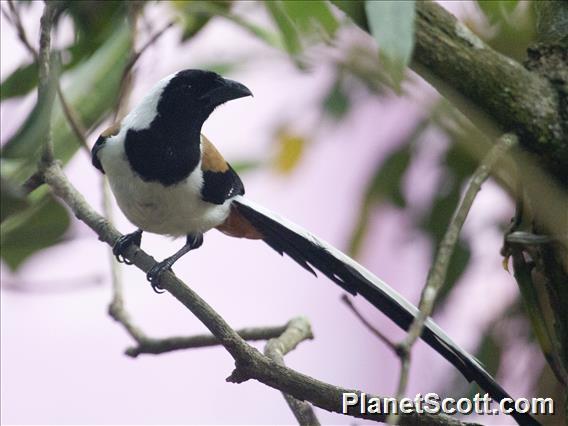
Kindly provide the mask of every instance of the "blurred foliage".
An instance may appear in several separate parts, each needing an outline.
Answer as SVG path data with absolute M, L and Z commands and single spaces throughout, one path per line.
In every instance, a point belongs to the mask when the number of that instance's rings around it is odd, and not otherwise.
M 24 96 L 36 87 L 37 85 L 38 68 L 36 63 L 34 62 L 20 66 L 1 83 L 0 88 L 0 100 L 3 101 L 10 98 Z
M 81 1 L 65 1 L 63 11 L 71 17 L 74 23 L 75 33 L 75 40 L 73 44 L 59 52 L 55 51 L 55 55 L 60 55 L 63 59 L 63 71 L 71 69 L 84 60 L 92 55 L 107 41 L 111 38 L 116 29 L 122 27 L 121 23 L 125 18 L 127 9 L 124 1 L 108 1 L 102 2 L 95 0 L 83 0 Z M 37 64 L 31 62 L 19 67 L 4 80 L 0 87 L 0 97 L 2 101 L 9 98 L 22 96 L 27 94 L 37 86 Z
M 2 222 L 9 216 L 19 211 L 26 209 L 29 205 L 25 192 L 21 188 L 20 186 L 14 184 L 6 179 L 2 176 L 0 176 L 0 221 Z
M 403 140 L 396 149 L 376 166 L 375 173 L 371 178 L 368 184 L 364 194 L 361 207 L 359 209 L 359 215 L 349 246 L 349 253 L 353 256 L 358 256 L 361 250 L 365 237 L 368 233 L 369 224 L 371 217 L 371 213 L 379 206 L 384 203 L 390 203 L 400 208 L 405 208 L 406 202 L 402 188 L 402 181 L 412 159 L 413 146 L 417 139 L 421 136 L 428 124 L 428 120 L 424 120 L 418 124 L 414 130 L 407 139 Z
M 180 43 L 190 42 L 215 19 L 226 20 L 271 47 L 285 53 L 300 70 L 306 70 L 314 63 L 325 62 L 333 75 L 315 106 L 330 126 L 339 126 L 366 97 L 392 95 L 391 89 L 400 90 L 413 49 L 414 2 L 359 1 L 339 0 L 240 2 L 225 0 L 199 1 L 169 1 L 170 9 L 181 32 Z M 474 134 L 446 109 L 434 107 L 385 158 L 378 159 L 362 192 L 362 198 L 350 243 L 350 253 L 358 255 L 369 233 L 370 218 L 384 206 L 389 205 L 404 211 L 414 222 L 414 229 L 429 236 L 434 254 L 459 200 L 464 185 L 477 163 L 476 154 L 469 147 L 477 145 Z M 63 1 L 63 13 L 71 18 L 74 30 L 73 42 L 54 53 L 61 63 L 60 71 L 66 99 L 85 128 L 92 129 L 108 117 L 115 106 L 126 66 L 132 53 L 132 8 L 139 8 L 141 14 L 150 2 L 95 1 Z M 69 213 L 41 187 L 26 196 L 20 186 L 34 173 L 36 161 L 48 127 L 44 106 L 36 104 L 18 131 L 4 146 L 1 153 L 1 214 L 2 259 L 14 270 L 31 255 L 63 240 L 70 223 Z M 535 8 L 525 2 L 492 0 L 477 2 L 484 24 L 472 19 L 466 22 L 480 37 L 500 52 L 518 60 L 524 59 L 526 47 L 535 39 Z M 427 131 L 434 128 L 449 140 L 448 149 L 439 157 L 440 182 L 427 211 L 417 211 L 405 197 L 404 182 L 419 153 L 416 146 Z M 240 172 L 267 165 L 282 173 L 292 173 L 303 159 L 311 141 L 316 139 L 317 126 L 301 135 L 290 131 L 293 114 L 286 122 L 277 122 L 274 137 L 276 156 L 267 160 L 244 158 L 232 165 Z M 0 100 L 13 102 L 37 89 L 37 66 L 30 58 L 5 78 L 0 87 Z M 50 121 L 57 158 L 66 164 L 76 153 L 80 145 L 57 102 Z M 467 241 L 460 241 L 453 256 L 447 278 L 437 306 L 443 306 L 469 262 L 471 255 Z M 491 371 L 498 371 L 503 351 L 502 341 L 490 331 L 481 344 L 478 355 Z M 346 15 L 371 31 L 377 44 L 353 40 L 337 40 L 342 28 L 351 25 Z M 230 73 L 255 58 L 247 57 L 238 60 L 201 65 L 223 74 Z M 338 55 L 310 57 L 315 50 L 312 46 L 331 46 Z M 538 10 L 540 25 L 552 16 L 545 5 Z M 256 21 L 248 11 L 253 8 L 269 19 Z M 28 6 L 16 2 L 19 11 Z
M 42 188 L 34 194 L 31 206 L 17 215 L 12 216 L 3 223 L 0 231 L 2 250 L 2 260 L 13 270 L 20 266 L 27 257 L 36 252 L 59 243 L 70 224 L 70 218 L 66 209 L 59 201 L 55 199 Z
M 172 1 L 171 3 L 175 9 L 179 12 L 182 19 L 183 32 L 182 33 L 182 41 L 185 41 L 191 38 L 199 32 L 209 21 L 215 15 L 227 14 L 231 8 L 232 2 L 223 0 L 212 0 L 207 2 L 195 1 Z
M 480 37 L 494 49 L 516 60 L 521 61 L 525 60 L 527 47 L 535 40 L 535 18 L 534 9 L 529 3 L 510 0 L 478 0 L 477 4 L 487 20 L 488 28 L 478 28 L 474 22 L 467 22 Z
M 60 53 L 64 56 L 68 54 L 75 59 L 62 72 L 66 82 L 63 89 L 68 103 L 75 112 L 82 125 L 88 128 L 96 126 L 113 110 L 119 93 L 125 66 L 129 59 L 131 46 L 131 33 L 128 25 L 117 25 L 121 20 L 126 23 L 126 8 L 118 2 L 77 2 L 71 2 L 74 6 L 66 12 L 75 17 L 78 36 L 74 45 Z M 43 190 L 36 190 L 29 198 L 26 205 L 12 198 L 3 196 L 2 237 L 2 259 L 14 270 L 30 255 L 61 240 L 69 224 L 69 214 Z M 13 185 L 22 184 L 35 172 L 45 135 L 50 127 L 46 105 L 36 104 L 16 134 L 3 145 L 1 153 L 1 175 L 3 182 L 9 182 Z M 58 101 L 51 116 L 51 126 L 56 158 L 66 164 L 81 147 L 65 116 Z M 33 242 L 28 241 L 31 221 L 39 235 Z M 87 14 L 100 14 L 104 19 L 87 19 Z M 92 40 L 85 41 L 90 31 L 96 31 Z
M 279 146 L 277 154 L 274 161 L 274 165 L 277 170 L 283 173 L 291 172 L 297 165 L 303 153 L 306 141 L 302 136 L 291 132 L 285 129 L 281 129 L 276 132 L 276 138 Z
M 414 27 L 415 5 L 414 1 L 405 1 L 399 2 L 366 0 L 365 5 L 368 23 L 372 34 L 379 44 L 379 56 L 383 63 L 384 67 L 392 78 L 395 88 L 400 91 L 400 84 L 403 80 L 405 71 L 410 61 L 412 54 L 414 42 Z
M 338 120 L 342 119 L 347 113 L 351 106 L 351 101 L 343 85 L 341 77 L 338 77 L 325 96 L 322 102 L 322 106 L 325 112 L 333 118 L 333 119 Z

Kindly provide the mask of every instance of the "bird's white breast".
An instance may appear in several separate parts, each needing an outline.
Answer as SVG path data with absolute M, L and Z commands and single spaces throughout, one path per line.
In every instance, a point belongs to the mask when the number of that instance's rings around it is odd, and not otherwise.
M 201 197 L 201 189 L 203 185 L 203 175 L 200 163 L 196 168 L 185 180 L 173 185 L 165 186 L 157 182 L 147 182 L 141 179 L 131 168 L 126 157 L 124 146 L 124 140 L 126 132 L 124 126 L 118 134 L 107 139 L 103 148 L 99 151 L 98 155 L 109 181 L 113 193 L 121 210 L 132 223 L 144 231 L 160 234 L 175 236 L 202 233 L 223 223 L 230 212 L 230 201 L 217 205 L 203 201 Z

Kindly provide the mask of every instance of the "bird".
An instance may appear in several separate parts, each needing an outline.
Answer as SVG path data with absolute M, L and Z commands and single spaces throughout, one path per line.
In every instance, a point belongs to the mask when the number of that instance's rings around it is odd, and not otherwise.
M 318 270 L 350 294 L 360 295 L 385 314 L 401 328 L 407 330 L 420 311 L 395 290 L 347 255 L 305 229 L 247 198 L 242 180 L 213 144 L 201 132 L 204 123 L 218 106 L 230 101 L 251 96 L 251 90 L 241 83 L 207 70 L 185 69 L 170 75 L 159 81 L 123 119 L 103 132 L 92 147 L 92 164 L 106 176 L 118 205 L 128 220 L 137 227 L 137 231 L 121 236 L 112 249 L 119 262 L 129 263 L 123 254 L 130 245 L 140 246 L 143 232 L 186 238 L 184 246 L 171 256 L 155 264 L 146 274 L 155 292 L 161 292 L 160 276 L 185 254 L 200 247 L 205 233 L 214 228 L 231 237 L 262 240 L 278 253 L 287 255 L 312 274 Z M 495 399 L 500 400 L 509 396 L 476 359 L 451 339 L 432 319 L 427 318 L 421 338 L 451 363 L 470 381 L 474 381 Z M 535 424 L 529 415 L 513 413 L 514 417 L 523 424 Z

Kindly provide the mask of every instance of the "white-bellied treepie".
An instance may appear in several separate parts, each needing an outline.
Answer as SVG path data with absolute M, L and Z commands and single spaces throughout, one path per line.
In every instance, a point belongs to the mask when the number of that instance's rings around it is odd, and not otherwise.
M 154 266 L 146 275 L 154 289 L 158 291 L 160 274 L 187 252 L 202 245 L 204 233 L 213 228 L 233 237 L 261 239 L 281 254 L 285 253 L 310 272 L 316 274 L 312 268 L 319 270 L 349 293 L 361 295 L 406 331 L 419 311 L 393 289 L 355 261 L 307 231 L 243 197 L 244 187 L 240 178 L 209 140 L 201 134 L 202 125 L 216 107 L 228 101 L 252 95 L 251 91 L 240 83 L 226 79 L 213 72 L 198 70 L 183 70 L 161 80 L 123 120 L 103 133 L 92 148 L 92 163 L 106 175 L 119 206 L 128 219 L 139 228 L 136 232 L 123 236 L 113 249 L 119 261 L 123 260 L 122 251 L 131 244 L 140 245 L 142 231 L 178 237 L 186 236 L 186 244 L 175 254 Z M 500 400 L 508 395 L 483 368 L 476 359 L 463 350 L 429 318 L 422 334 L 423 339 L 457 368 L 469 381 L 474 380 L 494 398 Z M 517 420 L 528 424 L 532 421 L 531 417 L 516 413 Z

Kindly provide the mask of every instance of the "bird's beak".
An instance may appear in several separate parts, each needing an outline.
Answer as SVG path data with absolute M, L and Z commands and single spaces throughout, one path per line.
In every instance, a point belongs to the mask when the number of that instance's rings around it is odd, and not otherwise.
M 229 79 L 223 79 L 223 84 L 216 87 L 200 98 L 200 100 L 206 103 L 211 107 L 216 107 L 226 102 L 240 98 L 249 96 L 253 96 L 251 91 L 247 87 L 240 83 Z

